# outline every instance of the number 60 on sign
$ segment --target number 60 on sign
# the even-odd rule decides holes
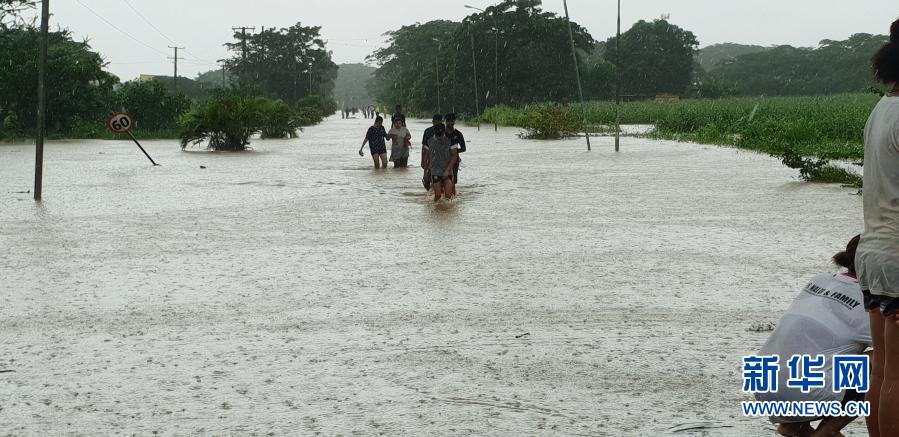
[[[113,114],[110,118],[108,122],[108,126],[111,131],[117,133],[127,133],[132,129],[134,122],[133,118],[130,114],[122,112],[118,112]]]

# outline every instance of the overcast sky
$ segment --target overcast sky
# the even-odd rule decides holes
[[[167,46],[176,44],[187,48],[179,65],[179,75],[193,77],[200,72],[216,68],[215,61],[230,56],[222,45],[232,37],[231,26],[284,27],[297,23],[320,26],[336,63],[363,62],[366,56],[382,44],[384,32],[406,25],[440,18],[458,20],[472,12],[463,5],[485,7],[496,2],[484,0],[395,0],[373,1],[336,0],[252,0],[51,0],[51,25],[69,28],[78,39],[87,38],[110,64],[109,69],[125,81],[143,74],[172,74],[171,51]],[[823,39],[843,39],[854,33],[887,33],[890,24],[899,14],[895,0],[622,0],[622,30],[641,19],[650,20],[669,13],[671,22],[695,33],[702,47],[716,43],[733,42],[765,45],[782,44],[813,46]],[[615,33],[615,0],[568,0],[572,20],[586,27],[595,39],[604,40]],[[563,13],[562,0],[544,0],[544,10]]]

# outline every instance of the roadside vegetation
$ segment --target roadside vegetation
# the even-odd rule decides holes
[[[48,139],[111,139],[120,137],[108,131],[106,123],[110,113],[120,111],[131,113],[135,119],[135,132],[142,138],[172,139],[201,138],[204,131],[217,142],[210,147],[234,149],[245,146],[243,136],[215,129],[227,121],[248,124],[234,127],[239,131],[251,131],[267,138],[296,136],[302,127],[318,123],[325,117],[336,112],[337,106],[331,96],[337,74],[337,67],[319,34],[321,28],[296,25],[278,30],[271,28],[247,37],[247,56],[236,50],[233,58],[226,60],[226,75],[220,70],[199,74],[195,80],[160,76],[124,82],[106,70],[106,60],[86,42],[76,41],[67,29],[49,32],[47,82],[48,86],[46,123]],[[35,2],[24,0],[0,0],[0,48],[4,61],[0,63],[0,142],[35,137],[38,61],[39,31],[31,21],[22,18],[22,14],[33,9]],[[242,47],[240,34],[235,33],[231,48]],[[261,114],[273,117],[260,124],[256,118]],[[234,108],[240,112],[225,114],[222,108]]]
[[[719,99],[690,99],[677,102],[644,101],[623,103],[620,107],[621,124],[653,125],[655,129],[649,134],[654,138],[733,146],[769,154],[781,158],[786,165],[800,170],[800,178],[811,181],[837,182],[855,185],[858,178],[838,166],[830,165],[833,160],[860,162],[863,158],[863,129],[868,116],[880,97],[870,93],[807,97],[754,97]],[[532,138],[559,138],[583,131],[582,110],[586,113],[589,131],[606,133],[614,126],[618,109],[613,102],[589,102],[584,105],[572,104],[569,109],[556,104],[526,105],[518,108],[504,107],[487,109],[482,121],[520,127]]]

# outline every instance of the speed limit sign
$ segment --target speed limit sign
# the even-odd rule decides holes
[[[134,122],[133,116],[127,113],[122,112],[118,112],[113,114],[110,118],[108,122],[108,126],[111,131],[117,133],[125,133],[130,132],[133,126]]]

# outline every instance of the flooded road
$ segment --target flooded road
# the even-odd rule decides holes
[[[593,139],[594,152],[586,153],[583,140],[525,141],[514,136],[518,129],[462,128],[469,142],[460,174],[459,199],[434,206],[420,186],[420,169],[373,171],[370,157],[356,154],[368,122],[337,117],[307,129],[298,140],[254,141],[255,151],[242,153],[181,152],[176,141],[144,141],[144,146],[161,166],[154,169],[134,145],[125,141],[77,141],[49,144],[45,156],[44,203],[31,202],[33,146],[0,144],[0,372],[0,407],[0,435],[64,434],[347,435],[765,435],[775,429],[764,419],[739,417],[741,356],[756,352],[769,334],[748,331],[755,324],[775,321],[812,275],[835,270],[828,261],[862,225],[861,199],[846,188],[797,182],[795,173],[768,156],[733,149],[626,138],[616,156],[610,138]],[[414,138],[420,138],[425,123],[409,123]],[[860,421],[844,434],[865,435]],[[409,163],[419,163],[418,146]]]

